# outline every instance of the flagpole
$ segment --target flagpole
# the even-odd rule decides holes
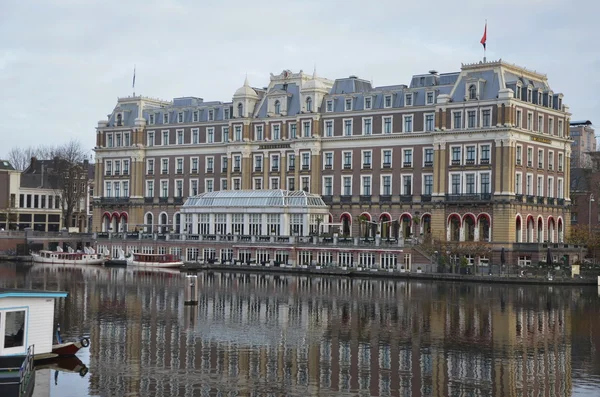
[[[484,45],[484,53],[483,62],[486,63],[486,58],[487,40],[487,19],[485,19],[485,25],[486,43]]]
[[[135,97],[135,84],[136,70],[136,66],[134,63],[134,69],[132,85],[133,93],[133,97]]]

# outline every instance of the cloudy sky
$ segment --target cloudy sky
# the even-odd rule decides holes
[[[269,73],[287,69],[311,72],[315,63],[319,75],[333,79],[354,74],[373,81],[375,85],[409,83],[411,75],[435,69],[441,72],[458,71],[461,63],[477,62],[483,57],[480,41],[486,18],[488,22],[488,59],[503,59],[547,74],[554,92],[563,92],[575,119],[590,119],[600,126],[600,34],[595,26],[600,9],[600,2],[591,0],[458,0],[451,2],[440,0],[418,1],[379,0],[370,2],[353,0],[255,1],[155,0],[3,0],[0,15],[0,110],[1,158],[11,147],[63,142],[75,138],[91,149],[95,142],[95,127],[115,106],[117,97],[131,95],[133,67],[137,65],[136,94],[165,99],[181,96],[198,96],[208,100],[230,101],[234,90],[242,85],[246,72],[252,85],[262,87],[268,83]]]

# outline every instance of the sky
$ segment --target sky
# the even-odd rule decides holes
[[[228,101],[247,75],[251,86],[262,87],[268,84],[270,74],[285,70],[312,72],[315,65],[319,76],[331,79],[353,75],[370,80],[377,86],[410,83],[411,76],[435,69],[441,73],[459,71],[462,63],[479,62],[484,55],[480,41],[487,18],[487,60],[499,59],[547,74],[554,93],[563,92],[573,120],[588,119],[600,126],[600,34],[595,26],[600,9],[600,2],[591,0],[479,0],[379,1],[331,0],[278,1],[130,0],[3,0],[0,16],[0,159],[13,147],[60,144],[76,138],[90,151],[95,143],[95,128],[116,106],[117,98],[131,95],[134,64],[136,69],[136,94],[170,100],[175,97],[195,96],[210,100]]]

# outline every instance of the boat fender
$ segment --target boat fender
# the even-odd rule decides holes
[[[81,345],[86,348],[89,346],[90,342],[88,338],[86,337],[85,337],[80,340]]]
[[[88,369],[89,368],[85,367],[83,368],[79,371],[79,375],[82,377],[86,377],[84,376],[88,373]]]

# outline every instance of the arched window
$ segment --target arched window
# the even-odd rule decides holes
[[[239,103],[237,107],[238,111],[238,117],[243,117],[243,107],[242,103]]]
[[[166,213],[162,213],[160,216],[160,222],[159,222],[161,226],[161,233],[168,233],[168,217]]]
[[[475,241],[475,220],[473,216],[469,215],[468,215],[463,218],[463,220],[465,237],[465,241]]]
[[[120,113],[118,114],[117,115],[117,126],[122,126],[122,114]]]
[[[279,115],[281,112],[281,105],[279,100],[276,100],[274,106],[274,110],[275,114]]]
[[[521,219],[522,218],[518,217],[516,219],[516,242],[521,242],[522,240],[522,224]]]
[[[175,216],[174,224],[175,222],[174,232],[177,234],[181,233],[181,214],[179,213],[178,212]]]
[[[152,233],[153,231],[153,216],[151,213],[147,213],[146,215],[145,224],[145,229],[146,233]]]
[[[312,101],[311,97],[307,97],[306,100],[306,111],[308,112],[312,112]]]
[[[474,100],[477,99],[477,92],[475,84],[471,84],[473,85],[470,85],[468,91],[469,89],[469,98],[470,100]]]

